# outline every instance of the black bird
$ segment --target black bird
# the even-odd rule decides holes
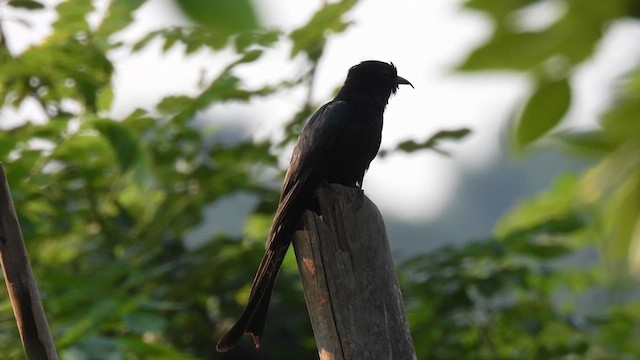
[[[244,333],[251,334],[257,348],[260,344],[271,294],[278,273],[294,233],[298,227],[302,212],[313,207],[315,190],[323,183],[337,183],[352,187],[361,187],[365,173],[380,147],[383,122],[383,113],[391,95],[397,91],[400,84],[407,84],[413,87],[409,81],[397,75],[397,70],[393,64],[377,61],[365,61],[350,68],[344,84],[334,99],[317,110],[308,121],[299,136],[282,188],[280,200],[266,245],[266,251],[255,276],[247,305],[237,322],[219,341],[216,348],[221,353],[231,349]]]

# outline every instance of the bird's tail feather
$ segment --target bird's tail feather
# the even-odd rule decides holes
[[[287,172],[281,197],[267,242],[267,248],[254,279],[252,288],[247,305],[236,323],[218,342],[216,350],[220,352],[225,352],[231,349],[245,333],[252,335],[255,345],[259,348],[265,323],[271,295],[280,268],[290,244],[293,233],[299,224],[300,213],[313,195],[313,190],[317,184],[307,181],[312,173],[306,172],[296,175],[296,180],[292,182],[289,178],[291,174]]]
[[[255,277],[250,295],[245,309],[236,323],[217,343],[216,350],[220,352],[225,352],[231,349],[240,339],[245,334],[251,334],[256,347],[259,347],[265,323],[271,295],[278,273],[289,246],[289,241],[274,241],[269,243],[271,248],[266,251],[263,257]]]

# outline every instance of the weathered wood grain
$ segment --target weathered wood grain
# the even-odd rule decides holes
[[[297,232],[294,238],[294,246],[304,288],[305,298],[321,360],[383,359],[404,360],[416,359],[415,353],[404,310],[403,302],[395,272],[383,220],[376,206],[358,189],[348,188],[341,185],[332,184],[318,189],[320,215],[307,210],[303,216],[304,229]]]

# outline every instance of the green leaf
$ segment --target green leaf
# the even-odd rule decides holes
[[[133,13],[146,1],[142,0],[111,0],[105,16],[96,30],[93,35],[93,40],[104,52],[113,46],[109,42],[109,37],[130,25],[133,20]]]
[[[345,22],[342,18],[357,2],[356,0],[345,0],[335,3],[327,3],[319,10],[314,15],[305,25],[293,31],[290,35],[293,45],[291,52],[291,58],[302,52],[307,53],[311,59],[318,59],[328,36],[332,33],[338,33],[343,31],[348,27],[349,23]]]
[[[515,128],[515,143],[518,148],[522,149],[538,139],[554,127],[559,123],[570,106],[571,98],[571,90],[567,79],[548,81],[540,83],[527,102],[522,113],[518,119]]]
[[[55,7],[58,14],[58,19],[52,24],[54,32],[50,37],[60,39],[77,35],[78,33],[89,32],[89,25],[86,19],[88,14],[94,10],[93,2],[84,0],[65,0]]]
[[[623,93],[616,102],[601,118],[601,122],[607,135],[619,142],[631,141],[636,144],[640,144],[640,121],[637,120],[640,118],[640,90],[637,94],[629,93]]]
[[[634,226],[633,233],[629,242],[628,257],[628,261],[630,270],[632,274],[636,276],[640,275],[640,217],[638,217],[635,222]]]
[[[536,0],[467,0],[464,5],[467,8],[482,11],[497,19],[499,19],[507,15],[513,11],[517,10],[535,1]]]
[[[38,10],[43,9],[46,7],[39,2],[40,1],[30,0],[11,0],[7,2],[7,5],[17,8],[21,8],[31,10]]]
[[[120,123],[112,120],[101,119],[94,122],[93,125],[96,130],[108,141],[116,155],[122,171],[126,171],[130,166],[136,162],[138,155],[138,146],[137,141],[130,130]]]
[[[185,53],[190,54],[198,50],[203,47],[209,47],[215,50],[222,49],[226,44],[229,36],[223,33],[217,32],[206,28],[198,27],[175,27],[151,32],[132,46],[132,51],[137,52],[149,44],[153,40],[157,38],[163,39],[164,43],[162,47],[163,51],[165,52],[172,48],[175,44],[180,43],[185,44]]]
[[[491,39],[486,43],[474,49],[462,63],[456,69],[466,71],[488,70],[503,69],[521,71],[531,70],[540,64],[550,56],[559,45],[556,43],[560,40],[556,38],[551,38],[540,33],[533,33],[529,32],[521,33],[512,33],[496,31]]]
[[[105,86],[98,91],[96,98],[96,102],[97,110],[102,111],[109,111],[111,107],[113,101],[114,95],[112,86]]]
[[[591,154],[602,155],[612,151],[620,144],[609,138],[605,132],[601,130],[588,130],[586,131],[564,131],[556,134],[555,137],[559,139],[562,143],[572,149],[577,151],[581,154]]]
[[[235,38],[234,45],[237,52],[243,52],[252,45],[256,45],[264,47],[270,47],[276,43],[279,39],[281,34],[280,31],[270,30],[261,32],[257,31],[248,32],[244,32],[240,34]]]
[[[502,217],[495,227],[494,234],[498,237],[505,237],[512,233],[535,227],[544,224],[551,225],[550,221],[555,220],[559,220],[564,221],[571,218],[578,194],[579,186],[578,180],[575,176],[567,174],[559,177],[548,191],[533,198],[522,201],[515,207]],[[562,227],[556,223],[556,230]],[[551,231],[552,229],[548,227],[546,231]],[[560,222],[565,225],[571,223]]]
[[[448,155],[447,152],[438,148],[441,141],[448,140],[458,140],[462,139],[470,134],[471,130],[467,128],[460,128],[462,129],[450,130],[443,130],[439,131],[428,139],[422,142],[418,142],[411,140],[404,141],[397,145],[396,150],[404,151],[409,153],[424,149],[429,149],[440,153],[444,155]],[[380,155],[385,157],[388,151],[381,151]]]
[[[636,226],[640,217],[640,203],[636,200],[640,198],[640,169],[636,168],[637,169],[624,178],[623,182],[616,187],[613,192],[604,202],[602,208],[601,221],[599,229],[603,230],[602,237],[607,240],[603,244],[603,251],[606,260],[613,270],[624,270],[624,268],[620,268],[621,260],[625,260],[633,254],[633,249],[629,248],[634,242],[635,235],[637,234]]]
[[[150,155],[146,149],[140,149],[138,157],[136,162],[133,167],[133,179],[135,184],[142,190],[146,190],[152,187],[156,182],[153,172],[153,166]]]
[[[255,49],[249,51],[242,56],[242,58],[237,61],[236,64],[245,63],[250,63],[255,61],[261,57],[263,53],[263,51],[259,49]]]
[[[235,0],[231,1],[225,0],[208,0],[204,1],[184,0],[175,0],[179,7],[183,10],[185,14],[198,23],[214,31],[228,35],[244,31],[253,30],[259,27],[258,20],[252,4],[249,0]]]
[[[162,99],[156,107],[158,111],[167,114],[174,114],[183,111],[191,106],[193,102],[193,99],[187,96],[182,95],[180,96],[168,96]]]
[[[507,70],[526,71],[535,70],[548,65],[573,65],[582,62],[592,54],[608,25],[617,17],[621,16],[626,5],[620,0],[605,1],[595,0],[571,1],[565,2],[568,8],[559,20],[542,31],[522,31],[512,24],[515,15],[533,1],[527,0],[478,0],[469,2],[469,7],[484,11],[492,16],[496,26],[492,37],[484,44],[476,48],[457,69],[467,71],[509,69]]]

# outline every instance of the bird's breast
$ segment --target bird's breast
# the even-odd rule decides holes
[[[368,168],[370,163],[376,155],[379,149],[381,141],[382,121],[382,115],[379,118],[373,117],[349,119],[349,123],[344,127],[344,131],[336,137],[336,142],[329,151],[328,155],[325,161],[325,174],[327,182],[334,182],[341,183],[348,186],[354,186],[362,182],[364,174]]]

